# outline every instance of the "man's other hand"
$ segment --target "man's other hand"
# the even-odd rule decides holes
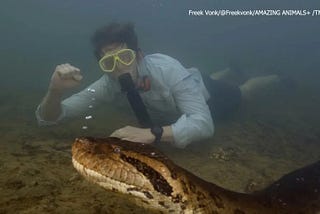
[[[119,138],[123,140],[133,141],[133,142],[149,144],[154,142],[155,138],[155,137],[151,132],[149,128],[139,128],[130,126],[126,126],[124,127],[114,131],[110,136],[111,137],[115,137]]]

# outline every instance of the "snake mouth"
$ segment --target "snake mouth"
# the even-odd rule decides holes
[[[125,193],[128,189],[137,187],[135,185],[131,185],[118,179],[116,179],[111,176],[104,174],[99,173],[99,172],[86,167],[75,159],[76,158],[72,158],[72,161],[73,165],[77,171],[89,181],[93,182],[106,189],[111,191]]]

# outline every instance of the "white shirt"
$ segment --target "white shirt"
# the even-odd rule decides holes
[[[210,97],[203,83],[200,72],[195,68],[186,69],[176,60],[166,55],[160,54],[146,55],[143,60],[139,63],[138,70],[139,76],[147,75],[151,82],[151,89],[146,92],[140,92],[140,95],[146,107],[153,122],[160,125],[171,125],[174,139],[174,146],[183,148],[189,143],[212,136],[214,131],[214,127],[211,114],[208,106],[206,102]],[[39,105],[36,111],[36,115],[39,125],[49,125],[56,124],[64,119],[78,116],[87,111],[89,105],[100,103],[104,101],[111,102],[120,96],[124,98],[125,94],[121,92],[119,83],[111,78],[105,73],[101,78],[82,91],[62,101],[61,107],[62,112],[57,121],[44,121],[39,115],[40,107]],[[94,94],[87,89],[95,89]]]

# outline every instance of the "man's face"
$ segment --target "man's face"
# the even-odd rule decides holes
[[[137,66],[137,62],[136,57],[133,62],[129,65],[127,65],[123,64],[117,60],[115,60],[115,67],[113,71],[113,72],[108,73],[112,78],[117,79],[118,79],[118,77],[125,73],[130,73],[132,78],[135,83],[138,77]],[[125,44],[113,43],[115,44],[108,45],[103,48],[102,49],[102,57],[106,55],[110,55],[114,54],[123,49],[127,49],[127,45]]]

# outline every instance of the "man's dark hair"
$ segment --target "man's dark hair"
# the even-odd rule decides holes
[[[102,48],[108,45],[115,43],[124,43],[128,46],[127,47],[135,51],[138,51],[138,41],[137,36],[134,30],[134,25],[131,23],[120,24],[120,23],[113,22],[108,25],[101,28],[97,30],[94,34],[91,39],[94,49],[94,53],[98,61],[101,57],[101,54]]]

